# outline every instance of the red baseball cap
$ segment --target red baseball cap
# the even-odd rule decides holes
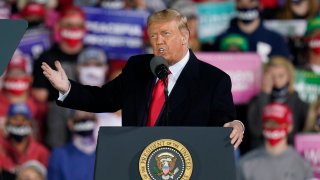
[[[46,13],[46,7],[42,4],[32,2],[32,3],[27,4],[22,10],[21,15],[22,17],[26,17],[34,15],[41,17],[45,17]]]
[[[14,54],[7,67],[7,70],[10,70],[15,68],[20,69],[26,72],[27,72],[28,68],[28,63],[26,57],[21,53],[16,51]]]
[[[292,117],[292,112],[288,106],[283,104],[277,103],[272,103],[268,105],[263,109],[263,122],[270,121],[274,121],[280,124],[285,124],[283,123],[291,124],[293,120]]]

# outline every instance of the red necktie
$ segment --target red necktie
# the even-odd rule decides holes
[[[147,126],[154,126],[157,119],[161,111],[165,101],[164,86],[163,81],[159,79],[158,80],[154,88],[152,93],[152,97],[149,109],[148,121]],[[167,85],[168,83],[168,76],[166,79]]]

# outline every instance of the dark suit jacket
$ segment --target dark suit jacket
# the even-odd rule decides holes
[[[171,126],[221,126],[225,123],[235,119],[236,115],[231,92],[231,84],[230,77],[225,73],[219,69],[197,59],[190,49],[190,59],[182,71],[177,81],[170,94],[168,102],[169,106],[168,120],[165,120],[166,114],[164,109],[158,118],[156,125],[162,126],[166,125]],[[57,101],[58,105],[70,108],[93,112],[113,112],[122,109],[123,126],[145,126],[147,122],[148,112],[148,108],[152,91],[156,78],[152,73],[150,69],[150,61],[153,55],[138,55],[130,58],[122,72],[117,78],[101,87],[83,86],[71,80],[71,90],[67,97],[63,102]]]

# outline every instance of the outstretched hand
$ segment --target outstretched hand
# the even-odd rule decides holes
[[[244,136],[244,128],[242,124],[237,120],[235,120],[230,122],[229,122],[223,125],[225,126],[222,127],[229,127],[233,128],[233,129],[230,135],[231,143],[232,144],[233,144],[235,150],[239,145],[240,145]]]
[[[70,84],[70,83],[66,74],[59,61],[55,61],[55,66],[57,70],[53,70],[47,63],[43,62],[41,66],[43,73],[48,80],[49,80],[53,87],[63,94],[67,92],[69,88]]]

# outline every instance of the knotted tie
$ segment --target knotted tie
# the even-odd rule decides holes
[[[148,120],[147,126],[154,126],[156,122],[164,104],[165,100],[164,88],[164,84],[162,80],[158,79],[158,80],[153,90],[152,95],[151,101],[149,109]],[[168,84],[168,78],[167,76],[166,80],[167,86]],[[170,73],[171,72],[167,73],[170,74]]]

